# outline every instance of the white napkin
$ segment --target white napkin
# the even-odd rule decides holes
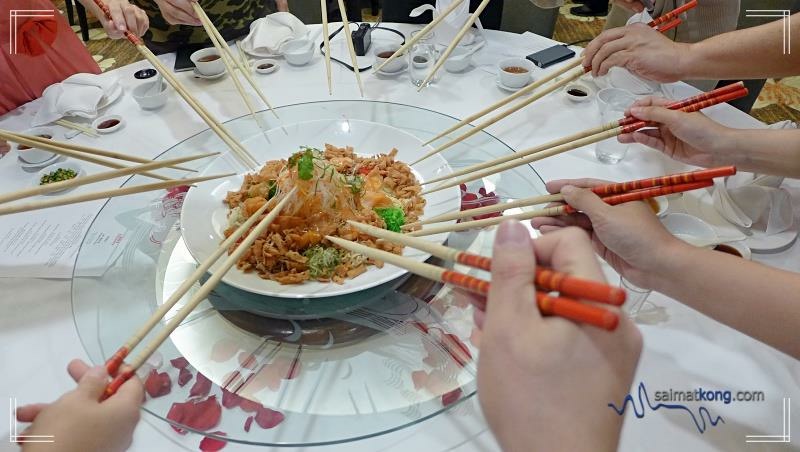
[[[292,14],[287,12],[277,12],[256,20],[251,23],[250,28],[250,33],[241,41],[242,49],[247,53],[255,56],[266,57],[276,56],[281,54],[281,47],[288,41],[305,37],[307,36],[308,30],[305,24]]]
[[[745,228],[754,228],[762,231],[769,235],[776,234],[790,229],[793,223],[793,211],[790,194],[786,190],[779,188],[783,181],[783,177],[762,175],[757,175],[750,173],[740,173],[722,180],[715,181],[715,189],[712,197],[715,209],[726,219],[735,225]]]
[[[97,108],[103,98],[111,94],[119,84],[118,79],[105,77],[99,75],[84,73],[80,73],[71,76],[60,83],[54,84],[45,89],[42,96],[42,106],[32,121],[33,126],[40,126],[51,123],[66,116],[77,116],[91,119],[97,117]]]
[[[444,46],[448,46],[456,36],[471,15],[468,1],[464,1],[441,22],[437,25],[434,31],[434,43]],[[412,10],[408,16],[416,18],[427,11],[433,11],[434,18],[438,17],[441,13],[449,8],[455,0],[437,0],[435,8],[431,3],[423,5]],[[477,39],[476,33],[471,29],[460,41],[459,45],[464,46],[472,45]],[[475,24],[477,26],[478,32],[482,34],[483,28],[479,18]]]

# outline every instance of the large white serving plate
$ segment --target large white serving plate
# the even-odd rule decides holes
[[[399,129],[380,123],[349,119],[323,119],[288,125],[248,139],[244,144],[260,162],[285,158],[303,146],[323,148],[326,143],[340,147],[352,146],[357,154],[368,155],[387,153],[394,148],[398,149],[397,160],[409,163],[421,157],[431,149],[416,137]],[[213,161],[203,174],[238,172],[237,176],[202,183],[188,191],[182,208],[181,223],[183,237],[190,252],[196,260],[202,261],[213,253],[223,239],[223,232],[227,225],[228,206],[223,201],[228,191],[239,190],[243,180],[241,165],[229,153]],[[284,285],[260,278],[256,273],[245,273],[235,268],[229,271],[222,280],[227,284],[253,293],[284,298],[315,298],[336,296],[357,292],[388,282],[405,274],[406,270],[388,264],[380,268],[372,266],[363,274],[342,284],[311,281],[295,285]],[[457,186],[427,195],[423,219],[460,209],[460,191]],[[441,155],[435,155],[412,167],[416,177],[422,181],[453,172]],[[431,255],[406,247],[404,255],[418,261],[425,261]],[[430,241],[443,243],[448,233],[427,236]],[[220,259],[211,271],[216,271],[224,259]]]

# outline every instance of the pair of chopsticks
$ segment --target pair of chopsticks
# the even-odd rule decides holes
[[[569,136],[565,138],[493,160],[468,167],[457,172],[459,176],[448,175],[444,178],[423,182],[423,185],[448,179],[435,187],[424,190],[421,194],[427,194],[508,170],[519,166],[537,161],[607,139],[634,132],[645,127],[651,127],[656,125],[633,118],[624,118],[616,122],[605,125]],[[749,91],[743,85],[736,84],[726,87],[668,105],[677,111],[688,112],[696,112],[709,107],[746,96]]]
[[[565,297],[568,293],[574,296],[597,302],[618,306],[625,302],[625,292],[619,288],[596,282],[582,279],[547,269],[538,268],[533,278],[537,287],[536,300],[540,310],[545,315],[556,315],[579,323],[583,323],[611,331],[617,327],[619,319],[618,313],[596,306],[582,303],[574,299]],[[328,240],[342,248],[400,267],[420,276],[464,289],[484,296],[488,294],[490,285],[488,281],[463,273],[418,261],[337,237],[327,236]],[[484,270],[491,270],[491,259],[486,257],[454,249],[371,226],[350,221],[349,224],[362,231],[388,241],[413,247],[430,253],[441,258]],[[552,296],[547,293],[559,290],[561,296]]]
[[[358,86],[360,91],[361,97],[364,97],[364,91],[354,46],[352,39],[352,34],[349,21],[347,17],[347,12],[344,0],[338,0],[338,4],[342,22],[343,32],[347,45]],[[329,26],[327,12],[327,0],[320,0],[322,20],[322,31],[324,43],[325,63],[329,92],[332,96],[331,52],[330,49],[330,43]]]
[[[191,2],[195,12],[200,19],[205,30],[220,55],[227,70],[230,74],[236,88],[248,109],[252,117],[256,124],[263,128],[263,126],[256,116],[254,108],[244,90],[233,68],[238,69],[253,89],[277,119],[280,119],[265,95],[258,86],[253,78],[249,67],[234,56],[230,48],[225,40],[219,32],[198,2]]]
[[[181,285],[151,316],[112,356],[105,364],[108,374],[116,377],[106,387],[103,399],[113,395],[125,381],[129,380],[135,373],[169,336],[210,293],[218,284],[226,274],[251,247],[254,243],[278,216],[284,207],[297,191],[296,186],[282,198],[263,219],[259,219],[273,202],[266,203],[233,232]],[[225,252],[239,240],[242,236],[246,236],[214,273],[185,304],[144,347],[122,372],[118,372],[126,357],[147,335],[192,287],[217,261]]]
[[[126,166],[103,157],[130,162],[141,163],[150,163],[151,160],[122,153],[100,149],[82,145],[58,141],[37,136],[27,135],[0,129],[0,139],[35,148],[46,150],[65,156],[116,169],[127,168]],[[145,171],[139,174],[161,180],[171,180],[166,177]],[[190,172],[197,172],[192,169],[171,164],[166,166],[172,169]]]
[[[567,74],[564,78],[556,82],[525,100],[477,125],[465,133],[430,151],[422,157],[411,163],[414,165],[467,139],[516,112],[579,78],[592,68],[578,68],[582,60],[576,59],[575,61],[537,81],[457,123],[424,143],[425,146],[440,139],[474,121],[512,102],[517,99],[530,93],[560,76]],[[648,25],[663,33],[679,25],[681,21],[678,15],[696,6],[697,2],[693,1],[652,21]]]
[[[674,185],[711,180],[718,177],[726,177],[736,174],[736,167],[732,166],[721,167],[637,180],[598,186],[590,190],[600,196],[606,196],[662,186]],[[564,201],[564,196],[558,192],[557,194],[543,195],[525,198],[507,203],[499,203],[494,205],[450,212],[416,222],[404,225],[402,229],[409,230],[423,225],[461,219],[470,218],[491,213],[500,212],[511,209]]]
[[[128,187],[87,193],[44,200],[0,206],[0,216],[5,215],[73,204],[94,200],[110,198],[187,185],[235,175],[237,173],[231,173],[181,179],[169,179],[159,182]],[[136,174],[143,174],[148,170],[157,169],[184,162],[210,157],[219,153],[209,153],[132,166],[87,176],[80,176],[69,180],[57,182],[0,195],[0,204],[21,199],[81,186],[100,181]]]
[[[610,205],[616,205],[629,202],[646,200],[651,198],[705,188],[713,186],[713,178],[735,174],[735,167],[724,167],[702,172],[690,173],[618,184],[612,184],[591,189],[601,196],[603,201]],[[560,205],[521,213],[513,215],[496,217],[453,224],[428,227],[406,234],[414,237],[450,232],[459,231],[496,225],[507,219],[515,219],[521,221],[539,217],[559,216],[578,212],[570,205]],[[546,196],[557,202],[560,195],[550,195]],[[634,189],[638,186],[651,188]],[[610,193],[616,193],[609,196],[603,196]]]
[[[59,125],[63,127],[71,129],[92,137],[99,137],[99,134],[92,129],[83,125],[70,121],[63,119],[55,120],[55,124]]]
[[[206,123],[244,164],[253,169],[258,168],[258,161],[214,118],[180,82],[160,61],[144,44],[140,39],[129,31],[125,31],[124,35],[128,41],[132,43],[142,55],[152,65],[186,102]],[[113,21],[109,7],[104,4],[102,0],[93,0],[96,5],[102,10],[107,20]]]

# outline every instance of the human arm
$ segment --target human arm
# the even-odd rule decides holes
[[[192,4],[198,0],[154,0],[158,7],[164,19],[171,25],[182,25],[200,26],[203,24],[195,13]]]
[[[81,361],[73,360],[68,367],[68,372],[78,384],[76,389],[66,393],[52,404],[39,404],[29,405],[18,408],[16,415],[19,422],[33,422],[22,435],[53,435],[59,452],[107,452],[124,451],[130,446],[134,429],[138,422],[140,414],[139,409],[144,397],[143,387],[138,378],[132,378],[122,385],[116,394],[107,400],[99,402],[109,378],[103,366],[99,366],[91,368]],[[31,442],[23,444],[23,452],[53,451],[53,445],[49,443],[38,443]]]
[[[800,131],[793,129],[778,130],[764,129],[738,129],[726,127],[717,123],[700,113],[684,113],[663,108],[670,101],[656,98],[647,98],[636,102],[629,113],[638,119],[660,123],[657,130],[652,129],[619,136],[619,141],[626,143],[636,142],[656,149],[677,160],[694,165],[706,167],[733,165],[743,171],[800,178]]]
[[[281,12],[287,12],[289,11],[288,0],[276,0],[276,6],[278,11]]]
[[[113,39],[119,39],[123,37],[125,31],[129,31],[137,36],[143,36],[149,27],[149,20],[145,12],[139,8],[131,4],[126,0],[103,0],[111,13],[112,21],[107,20],[105,14],[93,0],[77,0],[97,18],[105,30],[108,36]]]
[[[492,267],[492,283],[482,323],[478,369],[478,392],[481,405],[490,427],[504,450],[508,452],[537,450],[560,451],[592,450],[597,451],[616,451],[623,418],[608,408],[607,403],[622,400],[629,391],[642,347],[641,334],[629,320],[622,315],[617,331],[611,332],[554,317],[542,317],[535,302],[533,276],[537,264],[549,265],[560,271],[603,282],[603,276],[586,234],[573,228],[532,241],[526,228],[516,221],[502,224],[496,236]],[[586,377],[592,374],[592,384],[586,384]]]
[[[640,0],[613,0],[612,3],[623,8],[636,13],[642,12],[645,8],[643,4]]]
[[[583,213],[568,216],[535,219],[532,224],[546,234],[567,225],[577,225],[591,231],[594,249],[614,268],[637,286],[651,288],[667,295],[706,315],[797,358],[800,358],[800,343],[794,333],[800,329],[800,312],[797,308],[797,295],[800,291],[800,275],[772,268],[723,253],[691,246],[669,234],[645,203],[638,202],[609,206],[593,193],[576,187],[589,187],[606,183],[597,179],[552,181],[547,187],[550,192],[564,194],[565,201]]]
[[[642,78],[662,82],[671,82],[690,79],[751,79],[797,75],[800,67],[800,54],[784,54],[784,20],[777,20],[768,24],[721,34],[696,43],[684,43],[674,42],[644,24],[636,24],[604,31],[588,45],[583,55],[583,66],[592,68],[593,76],[605,75],[611,67],[623,67]],[[800,14],[792,16],[791,29],[792,34],[800,34]]]

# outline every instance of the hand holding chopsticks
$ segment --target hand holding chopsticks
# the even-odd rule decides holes
[[[661,196],[709,187],[713,185],[713,178],[735,174],[736,167],[724,167],[663,177],[608,185],[592,188],[596,194],[603,196],[603,201],[610,205],[614,205],[634,201],[644,200]],[[476,220],[449,225],[433,226],[406,234],[415,237],[448,232],[460,231],[499,224],[506,219],[526,220],[539,217],[557,216],[574,213],[575,209],[568,205],[557,206],[544,208],[513,215]],[[530,205],[556,201],[560,195],[546,195],[538,199],[529,199]]]
[[[129,362],[130,366],[116,376],[106,387],[104,398],[111,396],[117,391],[122,384],[133,376],[135,372],[149,357],[212,291],[227,273],[250,248],[257,238],[261,236],[280,213],[283,208],[296,192],[296,187],[289,192],[283,195],[281,200],[272,209],[246,236],[242,241],[192,297],[164,326],[134,359]],[[169,308],[158,309],[146,323],[106,364],[107,369],[118,370],[123,357],[130,352],[131,344],[138,344],[168,311]],[[192,276],[191,283],[184,282],[176,293],[166,302],[174,305],[206,271],[195,271]],[[216,252],[200,266],[209,269],[234,240],[225,240]],[[267,203],[255,214],[250,218],[255,222],[271,203]],[[234,234],[239,236],[251,226],[252,222],[237,229]]]
[[[492,161],[470,167],[471,173],[442,183],[433,188],[425,190],[421,194],[427,194],[514,168],[518,166],[530,163],[607,139],[634,132],[653,125],[635,118],[631,119],[622,118],[615,127],[601,132],[588,135],[586,134],[600,129],[604,129],[611,124],[597,128],[558,140],[556,147],[551,143],[514,153],[511,158],[500,158],[506,163],[499,163]],[[715,105],[746,96],[749,91],[745,88],[728,93],[720,94],[710,98],[701,95],[694,97],[703,99],[679,109],[682,113],[696,112]],[[685,100],[678,104],[686,104]]]

